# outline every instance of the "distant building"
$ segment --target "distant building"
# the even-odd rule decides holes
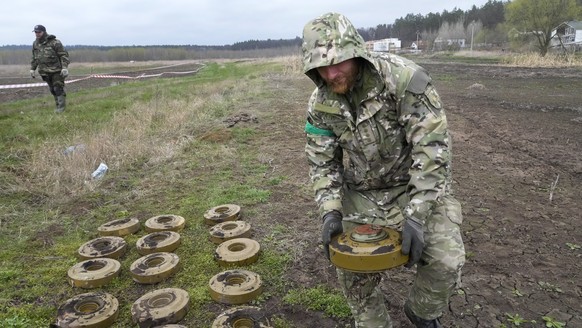
[[[389,38],[385,39],[370,41],[367,44],[368,49],[375,52],[396,52],[400,50],[401,48],[401,42],[399,39],[395,38]]]
[[[560,24],[556,28],[552,30],[551,47],[560,47],[571,50],[578,51],[582,50],[582,21],[569,21]]]
[[[410,46],[410,49],[415,50],[419,50],[428,48],[427,47],[427,42],[423,40],[417,40],[419,41],[412,42]]]
[[[462,49],[466,47],[466,39],[462,38],[456,39],[444,39],[440,37],[437,37],[434,42],[434,50],[440,51],[445,50],[457,50]]]

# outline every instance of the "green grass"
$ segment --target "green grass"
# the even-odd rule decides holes
[[[337,291],[328,289],[324,286],[319,286],[309,289],[298,289],[290,290],[288,294],[284,297],[284,301],[292,305],[301,305],[306,307],[308,310],[321,311],[330,316],[341,318],[345,318],[350,317],[351,313],[343,295]]]
[[[137,216],[143,218],[170,213],[183,216],[187,219],[187,227],[182,233],[182,244],[176,252],[181,258],[181,270],[173,277],[154,286],[139,286],[129,277],[129,265],[140,257],[135,250],[136,239],[146,234],[144,230],[125,238],[129,246],[128,252],[121,258],[122,274],[111,283],[98,289],[113,294],[121,304],[117,327],[131,327],[130,305],[147,290],[178,286],[188,291],[191,298],[190,317],[197,326],[213,321],[214,315],[207,309],[212,303],[207,288],[208,280],[221,270],[213,259],[214,245],[208,241],[208,228],[203,219],[203,213],[210,208],[224,203],[236,203],[244,207],[267,202],[271,194],[269,188],[283,182],[286,177],[272,177],[267,184],[264,178],[269,166],[257,160],[258,151],[251,143],[262,134],[254,128],[236,127],[229,129],[230,138],[217,142],[199,138],[206,133],[224,131],[217,128],[224,119],[237,111],[238,103],[253,103],[253,98],[262,93],[262,74],[283,69],[280,65],[271,63],[209,63],[197,76],[130,82],[116,86],[77,92],[69,95],[69,108],[65,115],[55,115],[52,110],[52,98],[46,97],[0,104],[0,246],[0,327],[41,327],[55,321],[57,307],[73,295],[89,291],[72,288],[66,281],[66,271],[78,261],[76,252],[80,245],[98,236],[97,229],[101,224],[119,218]],[[52,173],[62,168],[63,158],[59,151],[77,141],[89,141],[100,135],[106,135],[104,151],[96,151],[95,163],[105,159],[111,166],[105,178],[97,183],[89,181],[79,187],[69,186],[75,181],[50,179],[38,172]],[[284,229],[280,226],[261,242],[262,249],[259,261],[248,268],[260,274],[265,282],[265,293],[255,302],[260,304],[274,295],[281,297],[290,287],[281,277],[292,258],[276,246]],[[148,132],[141,138],[153,138],[163,150],[180,141],[182,145],[167,156],[136,152],[128,156],[118,150],[132,133],[115,129],[142,127]],[[54,157],[55,168],[38,168],[45,156]],[[169,127],[174,111],[184,111],[184,117]],[[283,318],[277,318],[277,327],[290,327]],[[154,113],[146,118],[142,108],[151,109]]]

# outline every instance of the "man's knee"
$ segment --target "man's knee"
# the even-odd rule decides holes
[[[449,243],[444,243],[443,247],[427,250],[423,256],[423,263],[418,266],[418,273],[426,279],[433,281],[443,281],[447,284],[452,281],[457,281],[465,261],[465,252],[463,244],[451,242]]]
[[[340,268],[336,268],[339,283],[347,297],[356,299],[359,298],[366,298],[375,292],[377,287],[382,279],[381,273],[357,273],[348,271]]]
[[[56,96],[61,96],[65,95],[65,92],[63,86],[57,85],[56,84],[53,88],[53,94]]]

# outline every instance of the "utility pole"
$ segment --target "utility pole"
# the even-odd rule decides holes
[[[473,43],[474,31],[474,27],[475,23],[473,20],[471,23],[471,42],[470,51],[472,54],[473,50]]]

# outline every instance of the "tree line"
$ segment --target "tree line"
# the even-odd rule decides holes
[[[456,8],[451,11],[444,10],[442,13],[428,13],[427,15],[415,14],[407,14],[405,17],[396,19],[393,24],[380,24],[375,27],[363,28],[357,29],[366,41],[371,40],[376,40],[388,38],[398,38],[405,44],[416,41],[422,35],[438,32],[444,24],[453,25],[461,23],[463,27],[467,28],[471,22],[480,22],[484,28],[493,29],[498,25],[505,22],[505,4],[501,1],[489,0],[486,4],[479,8],[474,5],[470,10],[466,11]]]
[[[582,0],[510,0],[504,1],[490,0],[480,8],[474,5],[470,10],[464,11],[456,8],[451,11],[445,10],[441,13],[430,13],[426,15],[414,14],[409,14],[402,18],[396,19],[393,24],[381,24],[373,28],[357,29],[366,40],[377,40],[387,38],[397,38],[401,40],[403,47],[415,42],[422,43],[422,50],[458,50],[460,44],[449,43],[445,49],[438,48],[437,39],[462,40],[470,41],[472,49],[473,40],[478,48],[499,48],[508,47],[515,50],[522,51],[536,50],[543,56],[550,51],[555,28],[562,23],[573,20],[578,21],[582,20]],[[573,49],[580,49],[580,44]]]

